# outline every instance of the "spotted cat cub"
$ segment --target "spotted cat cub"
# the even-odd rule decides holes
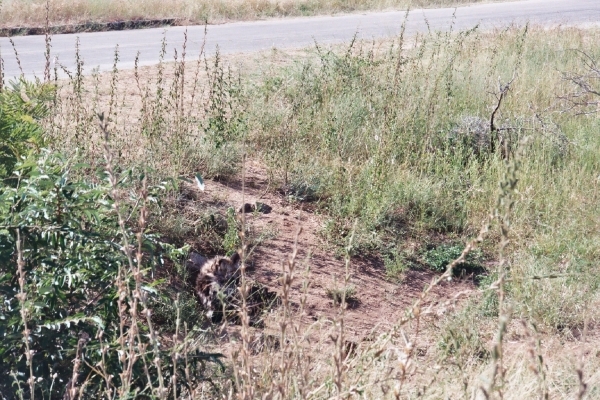
[[[219,297],[230,299],[235,297],[237,293],[237,287],[236,282],[240,272],[240,255],[236,252],[230,257],[225,257],[219,256],[206,261],[199,269],[195,282],[195,291],[202,304],[207,311],[208,317],[212,316],[215,307],[219,302]]]

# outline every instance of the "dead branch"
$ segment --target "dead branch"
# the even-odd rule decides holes
[[[589,54],[581,50],[576,50],[581,56],[582,63],[585,68],[585,72],[581,73],[569,72],[563,72],[563,79],[571,83],[574,87],[573,91],[562,96],[558,96],[558,98],[567,102],[568,106],[562,111],[565,112],[576,110],[575,115],[586,115],[596,113],[600,111],[600,68],[596,60]]]
[[[500,108],[503,100],[507,94],[510,90],[512,84],[516,78],[516,71],[515,71],[512,78],[509,82],[504,85],[500,84],[500,77],[498,83],[498,92],[495,94],[497,101],[496,105],[491,115],[490,120],[490,152],[493,153],[496,151],[496,144],[499,140],[499,132],[501,129],[496,126],[495,121],[496,115]]]

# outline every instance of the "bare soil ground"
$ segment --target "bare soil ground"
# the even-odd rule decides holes
[[[244,186],[241,181],[225,182],[207,181],[204,192],[198,193],[198,197],[210,203],[228,204],[238,210],[246,203],[253,204],[258,201],[272,207],[272,212],[245,214],[246,221],[255,232],[267,231],[271,233],[272,238],[251,250],[249,265],[249,277],[279,293],[281,288],[279,281],[282,271],[282,262],[293,253],[297,233],[301,229],[297,242],[296,279],[293,285],[292,302],[299,304],[304,279],[308,280],[310,284],[306,293],[306,324],[316,321],[334,321],[340,309],[327,294],[328,290],[343,287],[346,270],[346,261],[329,249],[319,235],[323,221],[311,203],[294,203],[287,200],[285,196],[268,187],[269,181],[265,170],[255,161],[246,164]],[[373,257],[353,257],[350,262],[350,284],[356,288],[355,300],[349,302],[344,319],[348,340],[361,341],[374,331],[384,332],[402,317],[434,276],[434,272],[423,270],[412,270],[407,272],[400,283],[393,282],[386,277],[383,260]],[[444,308],[449,300],[474,293],[476,289],[472,281],[467,278],[443,283],[435,289],[425,305]],[[305,274],[309,267],[311,273]]]

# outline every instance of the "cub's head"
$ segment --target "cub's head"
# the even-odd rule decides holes
[[[228,279],[232,276],[236,274],[240,266],[240,261],[241,261],[239,253],[235,252],[232,256],[228,257],[220,257],[217,261],[215,267],[215,275],[224,278]]]

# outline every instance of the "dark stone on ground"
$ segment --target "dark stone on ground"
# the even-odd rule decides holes
[[[239,209],[238,213],[250,213],[257,212],[265,214],[269,214],[272,210],[272,207],[264,203],[258,202],[255,204],[246,203]]]

